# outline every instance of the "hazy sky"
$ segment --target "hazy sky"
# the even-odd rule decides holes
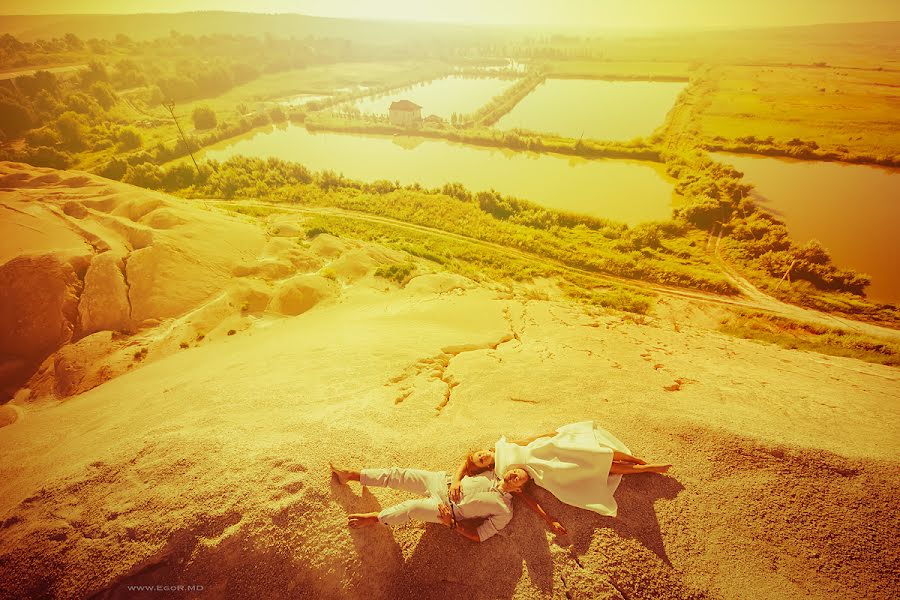
[[[100,13],[175,12],[198,10],[221,10],[255,12],[295,12],[312,15],[342,17],[408,19],[473,23],[567,25],[587,27],[732,27],[826,23],[833,22],[900,20],[900,0],[554,0],[256,0],[251,2],[237,0],[4,0],[0,13],[11,14]]]

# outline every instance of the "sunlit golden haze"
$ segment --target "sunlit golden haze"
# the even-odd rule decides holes
[[[759,0],[752,2],[721,2],[717,0],[634,0],[627,2],[615,0],[560,0],[552,3],[541,0],[498,0],[490,2],[467,0],[422,2],[418,0],[387,0],[380,2],[353,0],[267,0],[251,3],[235,0],[154,0],[126,3],[110,0],[89,0],[78,2],[63,0],[26,1],[14,0],[4,3],[2,12],[8,14],[91,14],[200,11],[208,10],[280,13],[294,12],[319,16],[354,18],[399,19],[471,23],[607,28],[735,27],[798,25],[821,23],[900,20],[900,4],[894,0],[872,0],[864,2],[847,2],[843,0],[797,0],[790,2],[775,0]]]

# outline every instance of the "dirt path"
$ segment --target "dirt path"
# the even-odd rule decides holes
[[[51,67],[40,67],[32,69],[13,71],[9,71],[0,73],[0,80],[14,79],[23,76],[32,75],[39,71],[47,71],[53,73],[64,73],[74,71],[88,65],[86,64],[83,63],[79,64]]]

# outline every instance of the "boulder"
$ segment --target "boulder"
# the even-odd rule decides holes
[[[326,298],[336,294],[336,284],[323,277],[312,274],[305,274],[296,276],[281,283],[277,289],[269,305],[270,310],[286,315],[294,316],[304,313]]]
[[[105,381],[105,377],[97,377],[97,372],[101,364],[101,360],[110,354],[116,347],[112,339],[112,331],[102,331],[86,337],[73,344],[68,344],[59,349],[55,356],[54,365],[55,393],[59,398],[67,397],[88,390]]]
[[[82,285],[72,265],[53,254],[32,256],[19,256],[0,266],[0,353],[10,361],[21,361],[26,364],[36,366],[57,349],[72,339],[78,315],[78,299]],[[23,382],[0,381],[0,388],[7,389]]]
[[[128,288],[123,273],[123,261],[121,256],[113,252],[104,252],[93,257],[85,276],[84,289],[78,306],[80,333],[86,335],[102,330],[125,331],[130,327],[130,306],[128,296]]]

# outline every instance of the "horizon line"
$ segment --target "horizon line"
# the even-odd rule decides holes
[[[729,24],[709,25],[642,26],[630,25],[595,27],[574,23],[559,23],[550,25],[538,23],[506,23],[489,21],[471,22],[460,20],[445,19],[337,16],[303,13],[295,11],[280,11],[266,12],[223,10],[208,10],[180,11],[167,11],[100,13],[26,13],[0,14],[0,17],[125,17],[131,16],[217,14],[272,16],[294,16],[345,21],[389,23],[406,23],[453,26],[486,27],[493,27],[517,29],[529,28],[564,29],[586,31],[638,31],[642,32],[659,31],[743,31],[763,29],[785,29],[797,27],[809,27],[842,25],[900,24],[900,20],[831,21],[787,24],[755,25],[742,26]]]

